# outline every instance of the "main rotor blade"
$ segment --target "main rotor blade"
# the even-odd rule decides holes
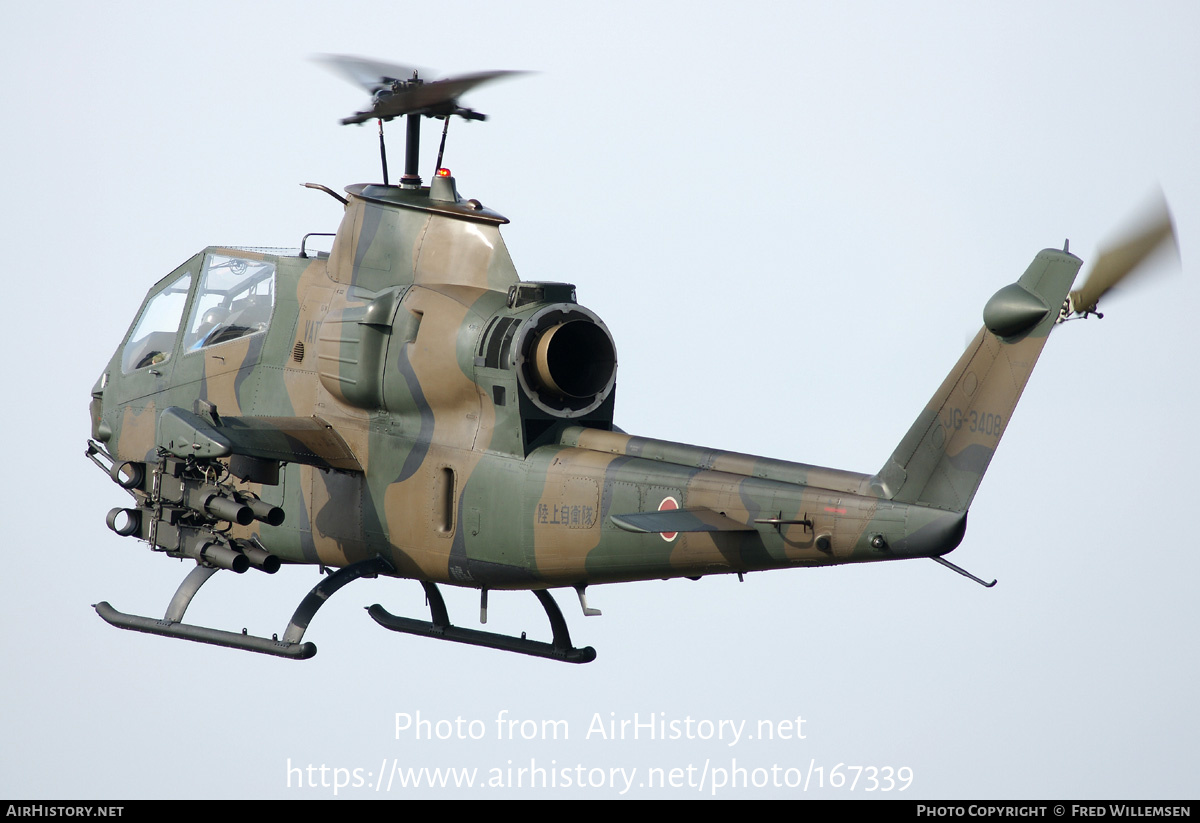
[[[412,79],[415,74],[427,81],[437,76],[432,72],[420,67],[395,64],[347,55],[322,54],[313,56],[313,59],[326,64],[331,70],[373,94],[381,89],[390,88],[392,80],[406,81]]]
[[[480,72],[437,80],[431,79],[437,75],[425,69],[352,56],[326,54],[313,57],[335,72],[371,93],[373,98],[371,107],[342,120],[343,124],[361,123],[371,119],[389,120],[407,114],[424,114],[430,116],[445,116],[459,114],[470,119],[484,119],[482,115],[458,107],[457,98],[480,84],[503,77],[526,73],[519,71],[496,71]]]
[[[1134,271],[1156,251],[1169,245],[1178,253],[1178,247],[1171,215],[1165,200],[1160,195],[1159,199],[1139,223],[1121,242],[1102,250],[1083,286],[1070,294],[1072,310],[1081,314],[1094,310],[1099,299]]]
[[[372,109],[345,119],[342,123],[352,123],[375,118],[386,120],[409,113],[434,113],[438,115],[453,114],[457,106],[457,98],[474,87],[494,79],[524,73],[520,71],[500,70],[474,73],[407,87],[377,101]]]

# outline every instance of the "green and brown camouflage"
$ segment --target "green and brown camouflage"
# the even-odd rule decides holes
[[[580,592],[594,584],[942,556],[960,544],[970,504],[1051,330],[1059,321],[1081,260],[1064,251],[1043,250],[1017,282],[999,291],[985,309],[985,324],[882,468],[869,475],[632,436],[613,426],[617,358],[612,335],[597,315],[577,303],[573,284],[521,282],[499,231],[506,218],[458,195],[453,177],[437,177],[428,188],[370,185],[350,186],[344,216],[328,256],[212,246],[156,284],[92,392],[92,457],[132,494],[137,505],[109,513],[109,526],[172,556],[192,557],[205,572],[293,562],[356,570],[320,594],[322,598],[354,576],[380,574],[469,588],[535,590],[569,587]],[[389,628],[581,662],[549,604],[554,646],[451,627],[435,594],[433,624],[371,613]],[[121,614],[103,603],[102,615],[118,626],[294,656],[307,622],[303,605],[284,639],[267,648],[179,621],[202,576],[163,622]]]

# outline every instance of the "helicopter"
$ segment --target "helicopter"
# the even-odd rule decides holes
[[[1018,279],[998,290],[983,308],[984,324],[879,471],[868,475],[630,435],[614,425],[617,344],[601,317],[578,302],[574,283],[521,281],[499,230],[509,219],[462,194],[442,160],[451,119],[486,120],[458,99],[479,85],[521,73],[498,70],[431,81],[424,70],[335,55],[326,61],[372,94],[370,106],[342,120],[344,125],[379,121],[382,183],[351,185],[343,196],[320,184],[304,184],[336,198],[344,212],[330,251],[283,250],[210,246],[153,285],[91,392],[88,457],[133,499],[107,512],[107,527],[169,557],[195,561],[160,619],[120,612],[105,601],[94,609],[114,627],[294,659],[311,658],[317,647],[303,635],[326,599],[357,578],[393,577],[421,583],[430,619],[397,616],[375,603],[367,612],[380,626],[398,632],[574,663],[594,661],[595,649],[575,646],[552,589],[573,589],[585,617],[600,614],[586,600],[590,585],[919,558],[928,558],[985,586],[993,586],[945,559],[964,538],[968,510],[1049,335],[1065,321],[1097,315],[1097,302],[1160,248],[1176,244],[1166,208],[1099,256],[1082,288],[1071,289],[1083,262],[1068,247],[1042,250]],[[269,638],[185,623],[185,612],[205,582],[219,571],[275,573],[285,564],[315,564],[322,574],[281,633]],[[550,625],[550,642],[452,623],[439,584],[479,590],[481,623],[486,624],[489,591],[529,590],[540,601]],[[435,173],[425,186],[418,169],[421,126],[430,117],[444,121]],[[391,184],[382,123],[406,118],[405,173]]]

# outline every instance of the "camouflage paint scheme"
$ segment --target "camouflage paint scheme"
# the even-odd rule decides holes
[[[878,474],[868,475],[631,436],[614,428],[616,349],[600,319],[576,303],[573,285],[521,283],[499,232],[505,218],[457,195],[453,178],[437,178],[429,189],[353,185],[332,251],[317,258],[215,247],[193,258],[153,288],[145,305],[189,271],[190,290],[173,347],[149,365],[122,371],[137,320],[93,391],[92,433],[116,461],[156,462],[165,451],[204,458],[204,432],[218,431],[241,453],[284,464],[277,484],[245,486],[287,513],[283,524],[231,525],[229,537],[251,537],[282,561],[340,567],[381,554],[401,577],[486,589],[532,589],[942,555],[959,545],[973,496],[1079,269],[1079,258],[1055,249],[1039,253],[1023,277],[993,297],[987,322]],[[206,257],[240,266],[269,262],[275,269],[273,312],[266,330],[189,351],[184,337]],[[198,415],[197,399],[217,407],[219,423]]]

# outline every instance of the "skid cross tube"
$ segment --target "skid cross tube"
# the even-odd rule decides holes
[[[596,653],[592,647],[576,648],[572,647],[566,622],[552,595],[546,590],[533,590],[534,594],[542,605],[550,622],[553,635],[552,643],[529,640],[523,635],[519,637],[453,626],[450,622],[444,600],[435,582],[421,581],[427,596],[432,618],[431,622],[392,615],[377,603],[368,608],[369,615],[382,626],[394,631],[466,644],[491,648],[571,663],[587,663],[595,659]]]
[[[221,630],[180,622],[192,599],[203,585],[219,569],[202,566],[195,567],[179,586],[162,619],[122,613],[106,602],[95,604],[96,612],[109,624],[119,628],[293,659],[309,659],[317,653],[315,644],[301,640],[316,611],[339,589],[356,579],[392,573],[393,567],[380,556],[351,564],[322,579],[305,597],[294,612],[281,640],[276,636],[269,638],[250,635],[244,630],[240,633]]]

